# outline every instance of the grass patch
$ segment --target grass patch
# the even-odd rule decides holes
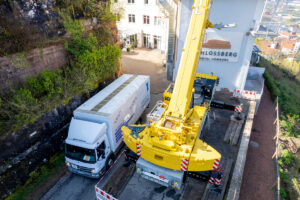
[[[23,186],[19,186],[16,191],[16,192],[7,197],[6,200],[21,200],[25,199],[28,195],[51,176],[56,173],[59,167],[63,166],[65,162],[65,156],[64,152],[60,152],[56,154],[47,162],[48,163],[41,167],[36,171],[32,173],[31,173],[30,177]]]

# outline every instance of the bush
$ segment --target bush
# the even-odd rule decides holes
[[[280,177],[281,181],[286,184],[289,182],[289,179],[287,175],[282,167],[281,162],[283,164],[281,160],[279,160],[280,170],[279,168]]]
[[[100,44],[95,36],[90,32],[87,36],[83,31],[82,25],[74,20],[67,16],[63,15],[64,20],[64,24],[68,33],[71,35],[70,41],[66,42],[65,45],[67,50],[75,59],[74,68],[80,69],[83,76],[81,79],[87,89],[91,89],[95,87],[99,80],[103,80],[106,77],[116,72],[119,59],[121,55],[121,51],[119,47],[105,44]]]
[[[80,22],[76,20],[72,20],[69,16],[66,15],[61,12],[62,13],[60,13],[64,20],[64,25],[66,29],[66,31],[70,34],[71,38],[70,41],[66,41],[65,43],[65,47],[68,52],[77,59],[83,54],[87,51],[92,51],[92,50],[97,48],[98,44],[97,38],[92,35],[91,33],[87,35],[85,35],[83,27],[80,23]]]
[[[118,48],[119,47],[107,45],[109,46],[104,46],[97,49],[95,49],[91,51],[87,51],[78,58],[78,65],[82,68],[82,72],[86,78],[86,82],[85,83],[86,87],[91,88],[95,82],[99,81],[99,77],[106,77],[111,74],[112,74],[117,70],[118,58],[120,57],[121,53],[120,49]]]
[[[294,115],[292,116],[288,115],[286,116],[282,116],[281,122],[281,126],[284,130],[285,136],[292,137],[297,137],[300,133],[298,129],[297,131],[297,124],[299,124],[300,123],[300,119],[298,115]]]
[[[292,161],[293,162],[295,159],[295,157],[291,154],[293,153],[290,153],[287,149],[283,149],[285,150],[282,150],[282,153],[280,158],[278,159],[282,162],[279,162],[283,164],[286,166],[286,165],[290,165]],[[282,165],[281,165],[282,167],[284,166]]]
[[[284,199],[288,198],[287,197],[287,194],[284,188],[281,187],[280,190],[280,196]]]
[[[32,89],[30,90],[34,92],[32,92],[35,97],[38,98],[42,97],[46,92],[44,89],[43,85],[42,85],[40,80],[37,78],[29,78],[27,82],[26,87]]]
[[[285,115],[289,115],[291,116],[296,115],[299,119],[300,113],[300,87],[299,83],[291,73],[284,68],[281,68],[280,66],[272,64],[270,61],[262,57],[259,65],[266,68],[264,75],[266,85],[270,91],[270,93],[274,101],[278,95],[279,101],[279,105]]]
[[[59,83],[61,82],[62,77],[61,70],[57,70],[56,72],[46,71],[42,72],[41,75],[41,83],[45,92],[46,92],[47,97],[49,97],[49,98],[56,94],[58,94],[58,95],[62,93],[62,89],[59,87]]]
[[[45,96],[49,97],[50,98],[55,95],[58,95],[62,93],[62,90],[60,86],[62,83],[64,78],[61,70],[56,70],[58,71],[52,72],[47,70],[43,72],[38,77],[30,78],[25,85],[25,89],[26,88],[31,91],[31,92],[35,98],[41,98]]]
[[[21,103],[28,104],[33,104],[37,102],[37,98],[36,100],[32,95],[30,90],[26,89],[21,89],[17,91],[17,93],[14,98],[15,101],[21,101]]]
[[[280,92],[277,86],[276,82],[269,72],[267,71],[265,71],[264,75],[263,75],[265,79],[265,83],[268,88],[269,89],[273,100],[275,100],[277,96],[280,96]]]

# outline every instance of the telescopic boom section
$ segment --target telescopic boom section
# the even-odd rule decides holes
[[[203,38],[205,34],[205,30],[207,27],[211,0],[196,0],[193,6],[193,12],[191,18],[188,32],[186,38],[186,40],[182,54],[180,63],[171,99],[169,106],[166,112],[167,115],[178,118],[184,118],[188,111],[193,91],[193,86],[195,75],[202,46]]]

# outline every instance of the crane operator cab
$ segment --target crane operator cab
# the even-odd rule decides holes
[[[214,95],[215,89],[219,82],[219,78],[217,76],[198,73],[197,72],[194,82],[194,92],[192,97],[191,106],[192,107],[195,105],[203,106],[207,107],[209,106]],[[173,93],[174,84],[170,84],[169,86],[164,93],[163,102],[168,105],[171,99],[172,91]]]

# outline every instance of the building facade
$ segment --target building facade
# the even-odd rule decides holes
[[[135,46],[161,50],[163,54],[167,54],[168,45],[169,23],[169,15],[167,11],[159,2],[158,0],[112,0],[112,11],[119,14],[121,16],[117,22],[117,26],[119,34],[121,40],[126,46],[131,45]]]
[[[235,89],[244,89],[245,85],[253,48],[255,36],[255,29],[259,27],[259,25],[265,4],[265,0],[214,0],[212,5],[209,19],[213,24],[220,23],[227,24],[236,23],[236,27],[221,30],[213,29],[207,29],[198,67],[197,72],[217,75],[220,79],[220,83],[217,89],[228,88],[231,92]],[[173,73],[173,79],[175,81],[180,61],[181,54],[188,28],[192,10],[193,0],[181,1],[180,8],[180,13],[177,21],[179,28],[179,33],[178,46],[175,59],[175,63]]]

